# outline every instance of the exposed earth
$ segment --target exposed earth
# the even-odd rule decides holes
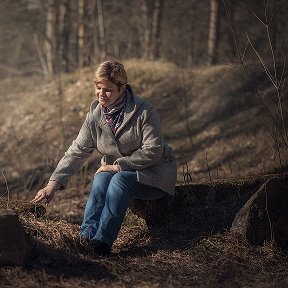
[[[129,211],[110,258],[97,258],[81,241],[78,233],[84,207],[89,191],[90,180],[98,166],[99,155],[95,153],[84,166],[78,175],[71,179],[69,188],[59,193],[48,207],[45,216],[39,219],[31,214],[20,214],[20,220],[39,245],[33,260],[27,267],[0,267],[0,287],[230,287],[288,287],[287,255],[269,243],[254,248],[243,239],[228,231],[219,233],[209,224],[202,236],[188,232],[201,223],[208,223],[213,211],[207,208],[203,219],[196,217],[186,223],[176,223],[168,227],[148,228],[145,222]],[[125,62],[131,83],[137,93],[152,102],[159,112],[166,141],[174,148],[178,164],[178,185],[216,181],[228,181],[249,176],[258,177],[279,171],[287,171],[287,148],[279,147],[281,166],[275,148],[275,144],[267,131],[274,126],[267,117],[267,112],[255,94],[253,83],[261,90],[271,113],[277,114],[277,100],[273,86],[260,68],[250,64],[251,79],[246,77],[240,67],[225,65],[184,70],[165,62],[145,62],[130,60]],[[0,81],[0,101],[1,105],[0,124],[0,168],[0,195],[5,204],[9,198],[28,202],[46,182],[55,165],[76,135],[89,108],[89,104],[93,98],[92,71],[84,70],[77,73],[59,76],[49,80],[39,77],[5,79]],[[288,103],[284,98],[284,109]],[[195,209],[195,205],[191,202],[191,209]],[[185,229],[185,225],[189,225],[190,229]]]
[[[136,92],[154,104],[160,115],[166,141],[174,148],[178,163],[178,183],[183,182],[183,171],[188,168],[193,180],[214,179],[271,173],[279,170],[279,166],[275,144],[266,128],[273,130],[273,124],[268,118],[269,113],[273,114],[275,119],[279,120],[277,96],[273,86],[261,68],[251,64],[249,80],[240,67],[228,64],[194,69],[181,69],[171,64],[163,62],[143,62],[130,60],[125,63],[128,71],[129,81]],[[47,177],[72,141],[76,136],[94,97],[92,70],[83,70],[77,73],[59,76],[49,81],[39,77],[21,78],[8,78],[0,81],[1,90],[0,95],[1,110],[0,119],[0,150],[1,148],[0,165],[10,183],[25,177],[27,183],[32,178]],[[269,110],[267,111],[255,93],[252,84],[257,86]],[[287,169],[287,149],[283,149],[281,156],[282,168]],[[88,171],[95,171],[99,163],[93,159],[89,160]],[[287,114],[287,97],[283,99],[285,113]],[[95,153],[95,158],[100,157]]]

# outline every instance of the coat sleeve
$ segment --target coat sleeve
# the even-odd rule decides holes
[[[158,162],[161,158],[163,153],[163,140],[160,121],[158,114],[155,109],[151,106],[148,110],[144,110],[142,115],[141,128],[140,134],[142,139],[141,147],[133,152],[131,155],[118,158],[114,163],[119,165],[121,170],[138,170],[146,168],[153,165]]]
[[[56,181],[62,185],[61,189],[65,188],[68,182],[69,178],[78,172],[85,161],[91,154],[96,147],[95,146],[91,133],[90,126],[90,122],[91,112],[89,112],[86,117],[86,119],[82,126],[76,139],[72,143],[71,145],[65,153],[63,157],[59,162],[55,170],[51,176],[49,181]]]

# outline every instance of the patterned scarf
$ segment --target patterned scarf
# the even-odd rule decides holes
[[[126,94],[122,97],[116,102],[116,106],[110,109],[107,107],[102,106],[102,110],[107,123],[108,123],[114,135],[121,124],[123,119],[124,109],[124,108],[126,104]]]

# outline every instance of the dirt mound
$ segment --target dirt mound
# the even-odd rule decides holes
[[[262,174],[273,171],[278,165],[272,146],[274,145],[266,128],[270,128],[273,124],[267,117],[268,112],[264,108],[255,94],[250,80],[258,79],[257,85],[267,91],[267,103],[271,113],[275,114],[277,109],[276,97],[264,72],[252,66],[253,79],[247,79],[240,68],[227,65],[218,65],[218,66],[192,70],[178,70],[176,74],[154,86],[146,95],[149,100],[154,103],[161,115],[166,140],[176,148],[179,167],[179,180],[183,180],[183,170],[188,168],[193,179],[212,179]],[[287,148],[282,156],[283,164],[287,169]]]
[[[278,163],[266,130],[259,119],[262,119],[267,127],[266,111],[260,106],[251,85],[250,80],[246,78],[241,69],[231,65],[222,65],[192,69],[181,69],[169,63],[153,61],[153,62],[131,60],[125,62],[130,78],[129,82],[134,86],[136,92],[153,103],[159,111],[166,141],[174,147],[178,163],[178,183],[183,182],[183,170],[190,173],[192,180],[225,178],[273,172]],[[85,70],[77,73],[59,76],[49,82],[39,78],[18,78],[4,80],[0,83],[1,89],[0,101],[3,108],[0,117],[0,147],[1,151],[0,164],[11,186],[17,185],[23,190],[29,190],[43,185],[58,161],[77,134],[94,95],[92,81],[92,70]],[[277,109],[274,99],[273,88],[262,70],[252,65],[251,71],[259,86],[267,91],[268,103],[273,109]],[[99,155],[95,154],[83,168],[79,181],[83,183],[86,174],[91,170],[91,176],[97,167]],[[283,160],[282,166],[287,167],[287,160]]]

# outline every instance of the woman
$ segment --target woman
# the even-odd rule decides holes
[[[96,171],[87,203],[85,208],[83,222],[81,226],[81,235],[89,241],[97,255],[108,256],[119,231],[131,199],[154,200],[159,199],[168,194],[174,194],[174,188],[176,180],[176,162],[173,157],[171,148],[163,142],[159,117],[152,105],[134,94],[132,89],[128,82],[126,71],[121,63],[113,61],[106,61],[101,63],[96,71],[94,80],[96,100],[92,104],[80,131],[77,137],[58,164],[46,187],[40,190],[31,202],[36,203],[44,201],[46,205],[52,200],[57,190],[64,189],[70,177],[78,172],[81,166],[88,156],[96,149],[103,155],[100,168]]]

